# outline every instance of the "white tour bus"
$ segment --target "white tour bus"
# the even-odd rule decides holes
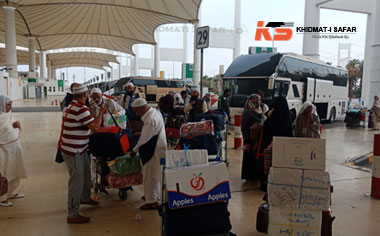
[[[309,101],[316,105],[318,114],[320,119],[333,121],[337,118],[344,116],[347,108],[348,94],[348,71],[342,68],[329,65],[319,60],[292,53],[262,53],[260,54],[249,54],[238,57],[229,67],[226,71],[223,78],[223,87],[231,90],[230,104],[232,116],[241,111],[248,96],[253,93],[261,95],[263,102],[270,106],[272,102],[273,98],[280,96],[286,97],[289,107],[295,118],[303,102]]]

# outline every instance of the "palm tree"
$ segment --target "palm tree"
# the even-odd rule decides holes
[[[350,60],[348,64],[346,66],[347,71],[348,69],[349,79],[349,90],[348,94],[349,98],[360,96],[361,90],[363,72],[363,68],[364,60],[355,59],[351,60]],[[358,87],[358,84],[359,80],[360,82]]]

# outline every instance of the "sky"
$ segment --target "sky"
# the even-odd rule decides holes
[[[263,1],[245,0],[241,0],[242,5],[241,16],[241,24],[243,31],[241,39],[241,54],[247,54],[249,46],[261,46],[268,47],[272,46],[272,42],[259,42],[254,40],[257,21],[262,20],[265,22],[273,21],[290,22],[294,22],[294,27],[299,26],[303,26],[304,20],[304,8],[305,0],[267,0]],[[339,43],[351,43],[351,57],[357,59],[364,59],[364,53],[365,36],[366,26],[366,15],[357,13],[321,9],[320,20],[320,26],[348,26],[357,28],[357,34],[351,34],[349,39],[320,39],[320,59],[336,65],[338,56],[338,47]],[[201,6],[201,26],[205,25],[218,28],[233,29],[234,23],[234,0],[203,0]],[[224,65],[225,71],[233,60],[232,55],[232,49],[208,48],[204,50],[204,75],[212,76],[218,74],[219,70],[219,65]],[[171,32],[174,26],[182,27],[184,24],[161,25],[160,40],[160,46],[168,48],[182,48],[183,36],[182,32]],[[290,41],[274,42],[279,52],[292,52],[302,54],[302,48],[303,34],[295,34],[295,28],[293,28],[293,36]],[[57,70],[57,75],[68,70],[69,76],[68,76],[70,83],[75,73],[76,82],[84,82],[84,72],[88,79],[105,72],[94,69],[87,68],[85,73],[83,68],[70,68],[66,69]],[[162,61],[159,68],[164,71],[167,78],[181,78],[181,62]],[[151,53],[151,45],[140,45],[139,48],[140,57],[150,57]],[[189,48],[188,49],[188,62],[192,62],[193,58],[193,35],[189,32],[188,37]],[[141,75],[150,76],[150,71],[141,70]],[[19,69],[27,70],[28,66],[23,66]],[[346,52],[342,52],[342,57],[348,56]],[[115,69],[119,68],[115,65]],[[125,72],[122,76],[126,76]]]

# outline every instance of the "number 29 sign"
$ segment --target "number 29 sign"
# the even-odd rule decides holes
[[[196,33],[196,48],[199,49],[208,48],[209,46],[209,26],[203,26],[205,27],[201,27],[197,28]]]

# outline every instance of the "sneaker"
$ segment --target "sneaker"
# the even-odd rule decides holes
[[[88,223],[90,219],[89,217],[85,217],[85,216],[78,215],[77,217],[73,218],[67,218],[67,223],[70,224],[75,224]]]
[[[5,207],[9,207],[13,205],[11,202],[7,201],[2,201],[4,202],[0,202],[0,206]]]
[[[97,206],[100,205],[100,202],[96,201],[92,199],[91,199],[87,202],[80,201],[80,204],[85,205]]]

